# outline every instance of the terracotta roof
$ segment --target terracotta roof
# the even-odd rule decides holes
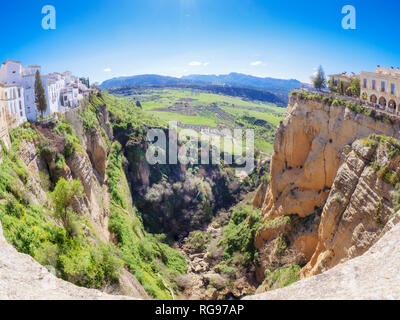
[[[1,84],[0,82],[0,87],[5,87],[3,88],[8,87],[21,87],[21,85],[19,84]]]
[[[10,62],[18,64],[22,64],[21,63],[20,61],[16,61],[8,60],[4,62],[1,64],[6,64]]]

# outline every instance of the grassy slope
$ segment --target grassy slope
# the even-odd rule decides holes
[[[158,299],[171,299],[170,290],[178,291],[172,278],[187,271],[184,257],[165,243],[163,235],[153,235],[145,232],[139,213],[132,204],[129,186],[122,167],[123,155],[117,142],[112,144],[107,171],[111,202],[109,228],[115,235],[118,241],[117,247],[111,243],[102,243],[95,234],[86,217],[80,217],[76,222],[80,229],[85,225],[92,230],[92,237],[80,232],[75,236],[69,237],[64,227],[55,221],[49,197],[49,203],[37,205],[31,204],[29,198],[30,190],[29,186],[30,174],[18,154],[24,141],[31,141],[35,143],[38,153],[46,148],[46,142],[37,131],[30,128],[29,124],[11,131],[12,146],[9,151],[3,148],[0,166],[0,218],[6,238],[19,251],[30,255],[61,277],[78,285],[100,289],[118,279],[119,270],[125,265],[137,278],[149,294]],[[121,99],[105,94],[103,98],[93,97],[82,116],[84,127],[87,132],[101,129],[97,119],[97,112],[100,106],[106,104],[116,118],[122,119],[120,126],[131,124],[140,135],[145,132],[144,126],[151,126],[159,124],[157,119],[132,106],[126,99]],[[72,152],[80,151],[80,143],[69,124],[61,122],[55,129],[64,128],[66,138],[73,142]],[[51,192],[48,174],[39,172],[43,180],[42,187],[44,191]]]
[[[119,142],[114,142],[111,149],[107,172],[111,199],[109,229],[116,235],[122,259],[125,264],[141,283],[149,294],[158,299],[171,299],[170,289],[177,291],[177,287],[172,280],[175,276],[186,272],[186,263],[184,258],[181,254],[164,243],[165,235],[154,235],[145,232],[140,214],[132,204],[129,186],[122,166],[123,154]],[[103,98],[93,97],[86,114],[95,113],[99,106],[106,103],[108,109],[113,116],[114,120],[119,122],[118,129],[126,127],[128,124],[134,127],[138,135],[145,134],[145,127],[159,126],[159,120],[137,108],[126,99],[117,98],[111,95],[103,94]],[[93,118],[84,114],[84,118]],[[114,129],[116,124],[112,122]]]

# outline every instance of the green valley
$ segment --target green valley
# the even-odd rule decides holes
[[[273,141],[275,129],[283,119],[285,112],[285,108],[278,107],[274,104],[253,100],[246,98],[230,96],[192,89],[182,88],[183,89],[171,88],[122,87],[122,88],[109,89],[109,92],[117,96],[128,98],[142,108],[147,114],[151,114],[160,119],[162,123],[166,124],[170,121],[177,121],[185,125],[192,125],[199,128],[216,128],[220,129],[225,128],[232,129],[236,128],[245,129],[253,129],[255,133],[255,148],[261,152],[271,154],[273,149]]]

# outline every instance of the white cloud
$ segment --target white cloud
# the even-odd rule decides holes
[[[197,61],[193,61],[189,63],[189,66],[200,66],[203,64],[201,62]]]
[[[193,61],[188,64],[188,65],[193,67],[200,66],[206,66],[210,64],[207,62]]]
[[[106,68],[102,71],[107,72],[111,72],[112,71],[111,68]]]
[[[250,65],[253,66],[259,66],[263,65],[263,62],[261,61],[253,61],[255,62],[251,62]]]

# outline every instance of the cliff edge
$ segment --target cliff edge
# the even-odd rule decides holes
[[[256,273],[259,281],[264,281],[258,292],[266,291],[284,286],[303,278],[323,273],[324,277],[316,279],[325,279],[325,272],[339,264],[362,255],[395,225],[399,219],[400,187],[399,181],[400,165],[400,120],[396,116],[357,104],[357,102],[327,95],[302,92],[294,92],[291,96],[286,119],[279,127],[276,134],[270,171],[271,181],[262,206],[263,223],[255,239],[255,245],[260,255],[260,263]],[[273,280],[283,273],[288,274],[288,280],[282,285],[277,285]],[[354,276],[354,272],[349,272],[349,277]],[[365,272],[373,273],[372,268]]]
[[[119,296],[109,295],[97,290],[78,287],[69,282],[60,279],[53,275],[44,267],[34,260],[31,256],[17,252],[15,248],[8,244],[3,235],[2,227],[0,222],[0,300],[96,300],[126,300],[135,298],[124,296]]]
[[[374,245],[363,255],[348,261],[333,268],[323,273],[300,281],[288,287],[252,296],[245,297],[245,300],[318,300],[343,299],[350,300],[381,299],[400,299],[400,278],[399,274],[400,266],[400,248],[398,244],[400,240],[400,225],[396,225],[389,231]]]

